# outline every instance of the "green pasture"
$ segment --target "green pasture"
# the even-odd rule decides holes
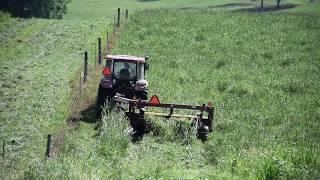
[[[102,33],[105,34],[106,21],[78,21],[80,20],[67,21],[36,19],[10,19],[6,22],[6,28],[2,28],[0,39],[1,42],[0,47],[0,88],[0,102],[1,112],[0,139],[5,141],[6,145],[6,156],[4,162],[1,157],[1,176],[16,170],[31,164],[35,161],[39,161],[43,160],[46,140],[46,134],[56,133],[57,129],[64,124],[66,119],[69,115],[69,100],[73,91],[74,81],[79,79],[79,67],[83,66],[84,51],[90,51],[89,60],[93,63],[93,54],[97,39]],[[1,18],[6,19],[6,15],[1,14]]]
[[[129,9],[129,15],[131,15],[134,11],[138,11],[148,9],[158,9],[162,8],[171,9],[192,9],[199,8],[203,9],[220,10],[234,10],[246,8],[255,8],[260,7],[260,1],[256,0],[243,0],[239,1],[225,0],[214,0],[216,1],[208,0],[120,0],[99,0],[95,1],[81,0],[73,0],[68,6],[68,13],[63,19],[80,19],[85,20],[108,19],[113,21],[116,14],[117,8],[125,9]],[[306,0],[282,0],[280,5],[298,5],[294,8],[290,8],[282,10],[283,11],[310,13],[310,12],[319,14],[320,5],[319,0],[314,0],[310,3]],[[264,4],[267,9],[276,5],[276,0],[264,0]]]
[[[95,1],[75,0],[69,4],[69,12],[62,20],[28,19],[11,18],[8,14],[0,13],[0,139],[5,140],[6,146],[5,158],[0,160],[0,177],[4,179],[13,178],[71,179],[182,178],[268,179],[272,178],[289,179],[313,179],[319,177],[320,166],[319,137],[320,100],[319,96],[320,40],[319,1],[303,1],[297,0],[280,2],[284,4],[298,4],[293,8],[260,12],[241,11],[245,8],[253,8],[259,6],[260,1],[202,1],[190,0],[182,1],[172,0],[136,1],[122,0]],[[166,122],[150,117],[159,131],[147,135],[142,142],[136,144],[130,143],[127,134],[127,124],[118,113],[103,118],[103,127],[94,131],[95,124],[91,123],[81,122],[78,127],[68,133],[59,158],[44,163],[44,156],[47,134],[56,133],[70,115],[69,102],[82,67],[83,52],[88,50],[90,64],[94,58],[94,49],[98,37],[102,37],[104,43],[107,29],[111,29],[114,16],[118,7],[129,10],[130,21],[123,27],[113,54],[149,55],[151,67],[147,75],[150,86],[150,95],[157,94],[162,102],[168,102],[190,104],[199,104],[211,101],[217,109],[216,116],[215,132],[210,135],[208,142],[202,143],[194,138],[193,129],[183,123]],[[276,3],[273,1],[266,1],[267,8]],[[90,98],[94,99],[96,92],[90,90]]]
[[[162,102],[171,102],[193,104],[211,101],[217,108],[215,130],[211,135],[208,142],[202,143],[194,138],[193,130],[187,124],[150,118],[156,125],[158,131],[145,136],[142,142],[135,144],[129,142],[126,133],[126,122],[121,122],[123,118],[116,115],[104,117],[104,125],[94,136],[88,125],[81,123],[78,132],[74,131],[66,143],[63,158],[50,162],[49,168],[42,165],[31,166],[26,175],[38,177],[49,171],[49,176],[67,178],[124,178],[184,178],[271,179],[313,178],[319,176],[319,114],[320,110],[319,87],[319,31],[320,23],[317,16],[277,14],[261,14],[218,12],[203,10],[154,10],[136,13],[125,27],[113,53],[122,54],[149,55],[151,68],[147,75],[150,85],[150,94],[157,94]]]

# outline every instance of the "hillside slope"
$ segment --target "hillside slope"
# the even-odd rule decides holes
[[[65,124],[65,121],[69,115],[69,100],[72,93],[73,81],[79,77],[78,70],[83,64],[83,54],[86,49],[93,53],[96,45],[97,38],[101,35],[107,22],[103,21],[67,21],[36,19],[15,19],[1,13],[0,16],[3,21],[1,21],[0,44],[0,88],[0,107],[1,111],[0,118],[1,123],[0,128],[0,139],[5,141],[5,145],[6,152],[4,162],[1,157],[1,176],[19,174],[11,172],[19,171],[34,162],[43,161],[46,143],[46,134],[55,133],[59,127]],[[90,54],[90,60],[92,60],[93,54]]]
[[[113,54],[150,55],[151,70],[146,74],[150,85],[150,94],[157,94],[162,102],[171,102],[192,104],[212,101],[217,109],[215,131],[211,134],[208,142],[204,143],[194,139],[192,132],[182,124],[149,117],[156,123],[158,131],[145,136],[144,140],[139,143],[130,143],[126,134],[127,123],[117,113],[103,118],[104,124],[96,133],[85,123],[80,123],[78,131],[73,131],[66,141],[63,152],[60,158],[49,162],[45,167],[41,163],[30,167],[26,172],[27,177],[86,178],[178,178],[225,178],[229,179],[308,178],[319,177],[320,157],[319,150],[320,86],[318,82],[320,65],[319,38],[320,21],[318,15],[282,13],[253,13],[217,12],[205,10],[149,10],[135,14],[124,28]]]

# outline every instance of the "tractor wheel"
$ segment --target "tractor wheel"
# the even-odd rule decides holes
[[[97,108],[96,113],[97,117],[101,117],[102,113],[102,108],[105,104],[105,103],[108,98],[108,92],[106,88],[104,88],[100,85],[99,85],[97,98],[96,107]]]
[[[203,141],[203,142],[207,140],[208,139],[209,127],[205,125],[203,125],[198,129],[197,138],[199,139]]]

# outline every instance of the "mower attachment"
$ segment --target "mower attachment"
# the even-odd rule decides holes
[[[133,128],[134,136],[138,137],[142,137],[146,133],[147,129],[147,124],[145,120],[145,115],[149,115],[158,116],[166,118],[172,118],[170,117],[176,118],[189,119],[192,121],[191,124],[192,126],[196,126],[197,130],[197,137],[203,141],[207,139],[208,133],[213,131],[214,112],[214,108],[209,102],[208,105],[203,104],[202,106],[196,105],[188,105],[174,104],[160,103],[160,102],[157,96],[153,96],[150,101],[144,100],[139,100],[124,98],[117,95],[112,98],[113,104],[117,103],[122,103],[129,104],[129,108],[126,114],[130,122],[130,124]],[[173,114],[173,109],[181,109],[196,110],[201,111],[195,115],[187,115]],[[168,114],[164,113],[148,112],[145,107],[168,108],[171,110]],[[204,117],[204,113],[206,113],[208,117]]]

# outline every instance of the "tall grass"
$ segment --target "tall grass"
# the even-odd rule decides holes
[[[104,115],[101,121],[102,121],[102,125],[100,128],[100,142],[101,142],[100,146],[99,151],[101,155],[105,156],[106,159],[110,159],[115,163],[117,163],[118,158],[120,158],[127,155],[126,154],[127,148],[130,140],[129,138],[129,134],[128,123],[125,118],[123,114],[108,113],[107,117]]]
[[[319,114],[319,83],[316,83],[319,76],[319,35],[319,22],[316,17],[298,14],[253,14],[191,10],[185,11],[158,10],[138,12],[126,26],[113,53],[118,54],[150,55],[151,70],[146,74],[150,85],[150,94],[157,94],[162,102],[172,102],[192,104],[212,101],[217,109],[215,117],[215,132],[209,135],[209,140],[205,143],[195,140],[194,132],[189,124],[149,117],[154,124],[154,130],[137,143],[130,143],[126,131],[126,122],[123,117],[113,113],[104,117],[99,136],[87,135],[91,127],[82,123],[69,139],[62,157],[56,161],[52,161],[52,165],[63,164],[51,170],[58,173],[64,164],[69,171],[63,177],[68,177],[74,174],[74,165],[83,170],[75,177],[94,178],[172,178],[281,179],[319,178]],[[37,166],[38,170],[27,170],[27,175],[42,174],[42,167]],[[53,173],[51,177],[60,177]],[[60,162],[71,161],[65,164]]]
[[[0,128],[0,139],[6,140],[6,156],[4,161],[1,160],[0,166],[1,176],[20,175],[25,167],[44,158],[43,154],[45,150],[47,134],[54,134],[60,126],[63,126],[69,115],[69,99],[73,91],[72,84],[74,76],[79,82],[79,74],[75,75],[83,64],[83,54],[85,50],[90,51],[89,58],[89,64],[93,63],[94,51],[98,36],[106,30],[102,25],[108,22],[100,21],[66,21],[35,19],[15,19],[9,18],[0,24],[8,24],[5,30],[0,31],[1,40],[0,47],[0,64],[1,68],[0,87],[0,105],[1,109],[0,118],[1,123]]]
[[[139,12],[133,17],[120,38],[118,46],[113,53],[120,54],[149,55],[151,67],[147,75],[150,85],[150,93],[158,95],[162,102],[201,103],[211,100],[217,108],[215,131],[203,147],[207,161],[205,167],[214,169],[213,174],[239,176],[245,178],[251,177],[264,179],[283,178],[319,177],[319,171],[318,159],[314,156],[310,157],[312,163],[307,165],[299,165],[294,163],[294,157],[304,157],[306,152],[300,149],[313,149],[315,154],[319,154],[319,145],[317,141],[320,137],[318,131],[319,126],[317,113],[319,109],[319,85],[318,81],[319,73],[319,27],[318,15],[311,16],[300,14],[264,14],[217,12],[205,10],[186,10],[182,11],[164,10]],[[290,153],[292,156],[283,156]]]
[[[36,178],[75,179],[92,179],[106,177],[117,177],[119,172],[117,171],[119,162],[127,153],[130,139],[127,132],[128,128],[128,124],[122,114],[112,113],[102,119],[102,124],[97,132],[99,133],[92,135],[96,138],[89,137],[84,133],[88,133],[87,125],[81,124],[80,127],[68,136],[62,152],[58,159],[49,160],[45,163],[41,162],[31,165],[24,173],[24,177],[28,179]],[[82,147],[79,147],[80,143]]]
[[[121,115],[113,114],[102,119],[103,124],[98,134],[93,129],[93,124],[80,123],[79,128],[69,133],[61,156],[44,164],[40,154],[45,151],[44,135],[55,130],[68,113],[66,109],[68,97],[71,89],[68,78],[77,68],[74,62],[82,57],[83,46],[89,49],[85,40],[80,39],[84,34],[89,43],[94,42],[104,27],[103,21],[86,22],[76,21],[72,23],[65,21],[25,20],[16,34],[6,36],[7,44],[0,44],[2,52],[0,64],[5,67],[1,74],[5,81],[2,86],[1,96],[2,106],[9,105],[1,114],[1,137],[9,138],[12,158],[18,161],[5,161],[6,168],[1,168],[1,175],[5,175],[6,170],[15,168],[28,167],[23,174],[26,178],[78,179],[113,178],[210,178],[246,179],[305,178],[309,179],[319,177],[319,117],[320,112],[319,77],[319,16],[300,13],[272,13],[256,14],[192,9],[190,10],[157,10],[140,12],[133,16],[123,30],[117,46],[113,53],[140,55],[150,55],[151,70],[146,74],[150,85],[150,94],[157,94],[162,102],[170,102],[192,104],[211,101],[217,109],[215,131],[204,144],[194,139],[194,130],[186,123],[159,120],[152,118],[155,124],[155,130],[138,143],[130,143],[126,131],[127,123]],[[19,68],[6,69],[13,64],[20,64]],[[57,29],[68,33],[57,32]],[[68,42],[72,43],[73,50]],[[18,78],[17,72],[21,73]]]

